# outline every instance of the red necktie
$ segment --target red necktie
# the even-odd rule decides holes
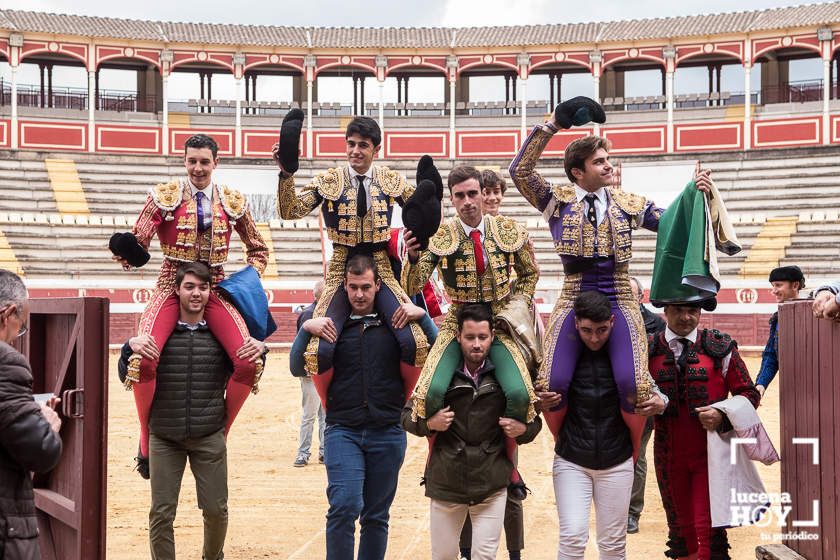
[[[481,235],[480,231],[474,228],[470,233],[470,238],[472,239],[476,264],[476,270],[479,276],[483,275],[485,271],[484,255],[480,237]]]

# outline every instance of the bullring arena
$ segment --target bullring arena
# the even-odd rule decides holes
[[[108,298],[109,323],[100,347],[115,349],[134,334],[163,259],[155,240],[150,262],[142,269],[124,273],[110,258],[107,241],[114,232],[130,230],[150,187],[183,174],[182,143],[194,133],[214,136],[222,159],[216,179],[245,191],[271,253],[263,282],[278,329],[268,341],[272,349],[259,393],[248,400],[229,437],[230,519],[226,558],[323,558],[326,471],[313,460],[306,468],[293,468],[300,418],[300,385],[288,372],[288,348],[294,336],[295,309],[312,301],[312,285],[324,272],[322,230],[316,213],[297,221],[282,221],[276,213],[276,166],[270,155],[283,116],[294,107],[306,113],[298,187],[322,169],[343,165],[344,128],[353,114],[375,117],[384,131],[381,162],[412,178],[418,157],[431,154],[444,174],[459,162],[499,170],[510,183],[506,168],[531,126],[544,120],[558,102],[576,94],[597,98],[607,111],[607,122],[558,133],[539,165],[552,183],[566,183],[561,157],[568,142],[594,133],[610,138],[628,190],[667,198],[682,189],[696,160],[711,169],[744,251],[719,261],[723,278],[717,311],[703,315],[703,324],[730,333],[747,355],[750,373],[755,377],[775,304],[766,278],[779,265],[800,265],[810,288],[838,278],[840,250],[840,89],[840,2],[757,11],[603,23],[471,28],[311,28],[173,23],[0,10],[0,266],[22,275],[32,298]],[[94,539],[63,529],[57,558],[143,559],[148,553],[148,483],[132,471],[138,433],[133,399],[117,381],[113,350],[99,380],[103,394],[80,401],[88,420],[67,418],[62,433],[75,458],[97,453],[101,459],[62,467],[37,502],[60,525],[99,528]],[[784,542],[803,556],[777,556],[755,548],[783,542],[771,535],[792,529],[752,527],[730,530],[732,558],[840,558],[840,523],[832,481],[837,435],[820,446],[824,468],[784,472],[780,464],[758,468],[769,492],[790,492],[797,483],[821,501],[820,542]],[[426,441],[411,436],[391,517],[388,559],[429,557],[429,503],[419,483],[426,454]],[[546,431],[521,451],[520,465],[532,494],[525,500],[526,558],[556,557],[557,517],[551,480],[552,441]],[[758,410],[785,462],[785,424],[822,436],[840,408],[818,401],[807,419],[809,401],[797,397],[780,408],[780,392],[798,385],[782,371]],[[502,213],[527,224],[542,273],[536,297],[542,314],[549,313],[564,275],[544,220],[513,187],[508,189]],[[647,490],[640,534],[628,535],[628,558],[663,558],[666,527],[649,451]],[[179,557],[199,556],[203,528],[190,473],[186,473],[175,530]],[[630,271],[649,287],[654,262],[655,235],[638,230]],[[83,388],[81,364],[98,361],[94,351],[67,353],[78,385]],[[244,263],[241,247],[234,246],[225,271],[234,272]],[[188,82],[197,94],[188,99],[173,96],[174,85]],[[503,94],[489,100],[481,93],[488,83]],[[96,406],[108,411],[95,435]],[[809,387],[818,395],[830,369]],[[593,522],[587,558],[596,558]],[[106,78],[123,84],[108,90]]]

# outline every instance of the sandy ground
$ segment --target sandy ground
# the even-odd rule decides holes
[[[297,446],[300,411],[300,382],[288,373],[288,354],[271,352],[259,395],[250,397],[229,436],[230,521],[226,549],[226,559],[319,559],[325,556],[326,472],[316,461],[303,469],[292,466]],[[132,396],[114,381],[109,390],[107,559],[132,560],[148,557],[148,513],[150,496],[148,483],[131,470],[137,443],[137,424]],[[392,512],[387,558],[395,560],[420,560],[430,558],[428,504],[419,485],[427,449],[425,441],[411,435]],[[520,448],[521,471],[533,493],[525,500],[526,547],[523,557],[534,560],[555,558],[558,542],[557,517],[551,480],[552,444],[548,431],[542,432],[535,442]],[[652,451],[649,447],[648,481],[640,534],[628,535],[628,559],[664,558],[665,520],[653,470]],[[196,504],[194,482],[188,468],[184,479],[175,531],[178,558],[201,558],[202,520]],[[749,527],[730,531],[731,557],[737,560],[755,559],[754,546],[770,542],[761,538],[761,528]],[[759,411],[777,448],[779,443],[778,385],[773,385]],[[778,464],[771,467],[758,466],[768,491],[779,492],[780,469]],[[593,514],[586,560],[597,559]],[[759,359],[749,359],[748,364],[752,373],[758,371]],[[506,552],[500,551],[498,558],[507,558]],[[117,358],[112,357],[112,373]]]

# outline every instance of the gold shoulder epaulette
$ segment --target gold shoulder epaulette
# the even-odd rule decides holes
[[[225,211],[231,219],[235,220],[240,218],[245,214],[247,207],[247,200],[241,192],[226,185],[216,186],[220,201]]]
[[[315,176],[313,181],[316,183],[318,193],[325,199],[335,201],[340,197],[343,191],[344,186],[343,176],[344,178],[343,170],[339,168],[331,168],[326,171]]]
[[[509,253],[519,251],[528,240],[528,236],[527,229],[520,223],[512,219],[502,216],[493,217],[491,216],[485,216],[485,225],[491,236],[502,250]]]
[[[556,199],[561,203],[568,204],[576,202],[576,197],[575,190],[573,185],[563,185],[561,186],[556,186],[552,187],[552,191]]]
[[[375,166],[375,172],[377,181],[383,193],[394,198],[402,196],[406,188],[407,184],[403,175],[396,171],[392,170],[385,166]]]
[[[162,210],[166,212],[173,212],[180,204],[183,197],[183,188],[179,181],[172,181],[168,183],[161,183],[150,189],[150,194],[155,204]]]
[[[630,193],[620,189],[609,187],[607,190],[614,203],[624,212],[632,216],[638,215],[644,210],[646,203],[646,198],[640,195]]]
[[[434,254],[438,256],[447,256],[452,254],[459,248],[459,236],[456,228],[459,227],[454,219],[443,223],[434,235],[430,238],[428,249]]]

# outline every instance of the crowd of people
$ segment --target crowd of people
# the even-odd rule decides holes
[[[319,208],[333,249],[325,278],[313,287],[314,301],[299,316],[289,367],[301,384],[302,422],[294,467],[305,467],[311,460],[315,419],[319,425],[317,458],[327,473],[326,559],[384,559],[388,541],[389,515],[407,445],[407,434],[428,439],[429,451],[423,479],[429,512],[432,559],[495,559],[503,531],[509,559],[519,560],[525,547],[523,504],[528,490],[518,468],[518,446],[532,442],[545,425],[554,439],[553,481],[559,525],[558,559],[582,559],[589,536],[590,509],[595,508],[597,547],[602,560],[626,558],[626,534],[637,532],[644,504],[647,446],[653,432],[656,477],[669,529],[661,538],[669,558],[716,560],[729,558],[726,525],[717,520],[715,482],[706,434],[731,435],[734,421],[727,411],[756,408],[778,371],[778,321],[775,313],[755,384],[731,336],[700,326],[701,312],[716,307],[714,293],[666,300],[661,317],[644,306],[645,287],[629,274],[633,230],[641,227],[657,232],[664,210],[645,198],[615,187],[609,140],[592,135],[569,143],[563,160],[568,186],[552,186],[535,170],[543,149],[560,129],[604,119],[600,105],[581,97],[559,105],[553,116],[531,131],[509,168],[515,187],[545,218],[565,273],[563,287],[545,327],[533,299],[540,271],[527,229],[501,209],[507,185],[498,172],[456,165],[444,180],[427,155],[419,162],[416,185],[376,162],[382,135],[375,120],[356,116],[346,128],[347,165],[320,173],[300,191],[295,187],[302,114],[294,109],[286,116],[274,156],[279,165],[278,210],[284,219],[298,219]],[[175,559],[174,524],[183,472],[189,459],[204,520],[203,559],[222,560],[228,519],[226,437],[247,396],[257,389],[273,324],[259,281],[269,254],[241,193],[212,181],[219,150],[213,138],[196,134],[185,142],[185,178],[153,187],[133,231],[112,238],[113,259],[127,270],[146,264],[151,238],[158,236],[164,256],[155,292],[140,321],[139,332],[124,344],[119,361],[120,378],[133,391],[140,427],[136,469],[151,485],[149,536],[152,559]],[[62,451],[55,399],[36,405],[28,363],[9,343],[27,330],[26,289],[16,274],[0,270],[0,460],[3,558],[38,558],[36,521],[30,472],[53,469]],[[806,282],[797,266],[772,269],[768,278],[779,304],[798,298]],[[223,271],[234,230],[245,245],[249,274],[230,284]],[[815,317],[840,317],[840,283],[819,287],[813,307]],[[715,196],[709,171],[698,168],[687,196]],[[455,215],[443,220],[444,183]],[[403,227],[392,226],[395,205],[402,206]]]

